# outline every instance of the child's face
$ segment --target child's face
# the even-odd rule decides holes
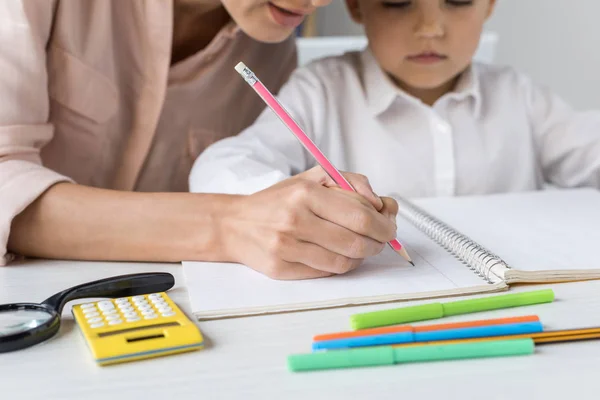
[[[316,8],[329,4],[332,0],[221,0],[227,11],[244,32],[254,39],[264,42],[279,42],[284,40],[291,35],[294,31],[302,22],[306,16],[314,12]]]
[[[421,90],[434,89],[446,86],[470,65],[473,56],[477,49],[483,26],[493,9],[496,0],[346,0],[353,19],[357,22],[363,24],[373,53],[379,64],[396,82],[401,88]]]

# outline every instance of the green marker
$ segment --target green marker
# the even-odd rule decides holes
[[[422,305],[357,314],[351,316],[351,325],[354,330],[409,323],[440,318],[448,316],[522,306],[552,302],[554,299],[554,292],[550,289],[535,291],[501,295],[457,301],[445,303],[433,303]]]
[[[288,357],[288,367],[291,371],[296,372],[329,369],[348,368],[390,365],[402,363],[492,357],[534,354],[535,345],[532,338],[522,339],[504,340],[481,342],[420,346],[395,348],[391,346],[376,347],[346,350],[336,350],[293,355]]]

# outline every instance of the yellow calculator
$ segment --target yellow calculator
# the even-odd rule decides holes
[[[101,365],[106,365],[196,350],[203,348],[203,336],[195,324],[187,318],[165,292],[74,305],[72,309],[73,315],[97,363]]]

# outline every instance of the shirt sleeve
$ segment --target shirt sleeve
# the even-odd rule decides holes
[[[224,139],[211,145],[197,158],[191,171],[189,184],[191,192],[241,194],[251,194],[264,189],[289,177],[304,171],[315,165],[314,161],[295,137],[278,118],[270,108],[266,108],[252,125],[237,136]],[[319,141],[311,134],[315,118],[321,118],[318,106],[323,89],[318,77],[305,68],[295,71],[291,78],[283,87],[277,97],[283,106],[314,142]],[[255,101],[263,101],[257,94]]]
[[[41,166],[40,149],[53,138],[53,127],[48,123],[49,113],[48,81],[46,69],[46,47],[50,33],[55,5],[55,1],[43,0],[15,0],[0,2],[0,99],[0,265],[5,265],[13,258],[6,252],[12,219],[21,212],[53,184],[70,179]]]
[[[549,183],[563,188],[586,187],[600,188],[600,111],[592,111],[578,112],[574,110],[564,101],[546,88],[534,86],[528,81],[525,86],[527,91],[528,107],[533,130],[539,151],[538,157],[545,180]]]

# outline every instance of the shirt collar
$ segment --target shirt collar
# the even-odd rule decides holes
[[[482,99],[480,85],[480,78],[478,68],[476,64],[471,64],[461,75],[454,91],[446,95],[446,97],[459,101],[464,101],[470,98],[473,100],[473,114],[475,118],[479,118],[481,113],[481,105]]]
[[[366,48],[361,55],[362,63],[362,77],[366,101],[368,106],[374,115],[378,116],[387,110],[398,96],[400,91],[378,64],[371,52],[369,48]]]
[[[365,94],[367,104],[374,116],[378,116],[389,109],[397,98],[401,98],[412,103],[420,103],[420,101],[398,88],[381,68],[374,57],[369,48],[366,48],[361,55],[362,61],[362,75]],[[442,99],[447,98],[453,99],[459,101],[463,101],[469,98],[473,98],[473,113],[475,118],[479,118],[481,109],[481,98],[479,76],[476,65],[472,64],[462,73],[454,91],[442,97]]]

